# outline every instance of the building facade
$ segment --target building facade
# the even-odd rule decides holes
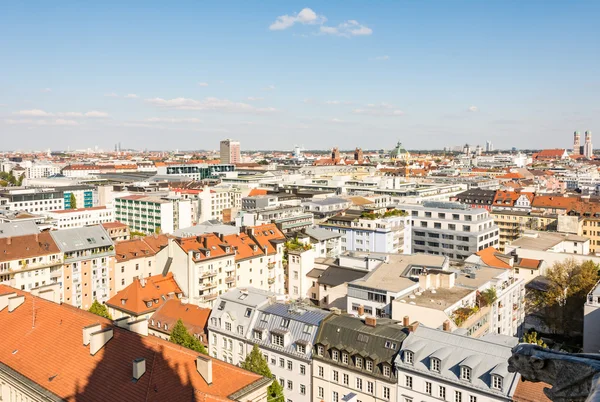
[[[44,212],[43,214],[53,220],[53,225],[54,229],[59,229],[74,228],[100,224],[102,224],[114,221],[114,212],[113,208],[102,206],[97,207],[74,209],[69,209]]]
[[[229,139],[220,141],[220,160],[222,164],[232,164],[241,163],[240,142]]]
[[[174,230],[191,226],[192,222],[191,202],[187,200],[140,195],[131,195],[126,197],[115,198],[115,219],[128,225],[132,231],[136,231],[148,234],[151,233],[173,233]]]

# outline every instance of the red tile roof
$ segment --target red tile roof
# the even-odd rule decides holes
[[[539,195],[534,197],[534,199],[532,203],[532,207],[537,208],[565,209],[569,209],[573,204],[579,201],[580,197],[565,197],[553,195]]]
[[[197,261],[221,257],[234,254],[233,248],[225,243],[215,234],[203,234],[205,235],[174,239],[186,253],[194,252],[193,260]],[[227,252],[228,246],[230,250]]]
[[[263,224],[263,225],[251,227],[254,233],[253,238],[258,242],[260,246],[263,250],[267,247],[267,254],[269,255],[276,254],[277,250],[273,245],[271,241],[274,240],[285,240],[285,235],[279,230],[275,224]]]
[[[102,226],[106,229],[113,229],[124,228],[128,227],[128,225],[124,223],[122,223],[118,221],[113,221],[115,222],[110,222],[102,223]]]
[[[489,247],[479,251],[476,253],[486,265],[493,267],[510,269],[511,267],[509,264],[501,260],[498,256],[503,256],[503,254],[493,247]]]
[[[547,398],[543,391],[544,388],[551,388],[551,385],[541,382],[536,383],[527,381],[519,381],[516,388],[515,392],[513,395],[513,402],[551,402],[550,398]]]
[[[537,269],[541,266],[542,260],[533,259],[525,258],[521,258],[517,260],[514,265],[515,267],[531,269]]]
[[[190,304],[184,304],[178,299],[169,299],[150,317],[149,328],[162,332],[170,334],[170,330],[176,323],[178,319],[181,319],[190,334],[195,335],[203,335],[212,309],[204,308]],[[167,324],[167,330],[163,329],[165,324]],[[203,339],[203,343],[207,343],[207,339]],[[158,324],[160,322],[160,328]]]
[[[249,196],[266,195],[267,195],[267,190],[263,189],[251,189],[248,195]]]
[[[137,278],[128,286],[107,301],[106,305],[115,309],[137,316],[150,312],[155,311],[166,302],[169,298],[173,298],[182,292],[174,278],[172,273],[169,272],[165,277],[161,274],[145,278],[141,280]]]
[[[20,260],[60,253],[60,251],[49,232],[40,232],[42,233],[15,237],[0,238],[0,262]]]
[[[208,385],[196,369],[196,359],[198,353],[153,336],[143,336],[112,325],[111,321],[65,304],[60,305],[35,297],[35,321],[33,326],[34,297],[27,293],[0,284],[0,294],[13,293],[26,296],[24,303],[9,314],[7,307],[0,312],[0,362],[55,395],[68,401],[125,401],[188,402],[192,400],[201,401],[230,401],[229,396],[249,386],[253,387],[265,384],[262,377],[216,359],[212,359],[212,384]],[[113,328],[114,336],[94,355],[90,355],[90,348],[82,344],[82,328],[95,324]],[[143,357],[146,361],[146,373],[136,382],[132,381],[132,360]]]
[[[131,260],[131,259],[147,257],[154,255],[163,247],[168,244],[168,237],[165,235],[157,235],[156,237],[152,236],[117,242],[115,245],[115,257],[118,262]]]
[[[264,256],[264,252],[261,246],[245,233],[238,233],[240,234],[235,234],[224,236],[224,240],[227,244],[231,245],[236,253],[235,259],[237,261],[235,262],[259,256]]]

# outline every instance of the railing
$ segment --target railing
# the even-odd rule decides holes
[[[217,274],[217,272],[213,271],[207,271],[209,272],[204,272],[202,275],[203,278],[207,277],[216,276]]]
[[[231,276],[227,277],[226,276],[225,281],[226,283],[230,283],[235,281],[235,277]]]

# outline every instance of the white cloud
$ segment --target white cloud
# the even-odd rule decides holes
[[[326,34],[345,37],[361,36],[365,36],[373,34],[373,30],[355,20],[349,20],[342,23],[335,27],[327,26],[320,26],[320,34]]]
[[[197,100],[186,98],[163,99],[161,98],[146,99],[146,102],[162,108],[178,110],[212,110],[228,112],[265,113],[277,111],[276,109],[271,107],[265,108],[257,108],[249,104],[240,102],[235,102],[230,100],[211,97],[209,97],[202,100]]]
[[[5,123],[12,125],[16,125],[25,124],[41,126],[55,125],[60,126],[76,126],[80,124],[77,121],[64,119],[47,120],[19,119],[5,119]]]
[[[83,117],[83,113],[77,112],[64,112],[62,113],[57,113],[58,116],[65,117]]]
[[[386,61],[390,59],[390,56],[386,55],[382,56],[375,57],[375,60],[380,61]]]
[[[199,81],[198,86],[203,87],[207,87],[209,84],[205,82],[200,82]]]
[[[469,112],[478,112],[479,110],[477,106],[470,106],[468,109]]]
[[[12,114],[23,116],[40,117],[44,117],[53,116],[53,113],[51,113],[38,109],[34,109],[30,110],[23,110],[16,112]]]
[[[362,108],[354,109],[353,112],[355,114],[359,114],[373,116],[400,116],[404,115],[404,112],[393,105],[385,102],[382,102],[378,104],[370,104],[366,105],[366,108]]]
[[[95,111],[90,111],[85,113],[85,117],[98,118],[104,118],[109,116],[109,114],[105,112]]]
[[[136,99],[140,97],[136,94],[128,94],[124,96],[124,98],[131,99]]]
[[[321,15],[317,15],[312,9],[308,8],[303,8],[299,13],[292,15],[285,15],[277,17],[276,21],[269,26],[269,30],[284,30],[291,27],[297,23],[302,24],[307,24],[311,25],[318,24],[322,24],[326,21],[325,17]]]
[[[332,105],[350,105],[353,103],[350,101],[343,101],[335,100],[331,100],[329,101],[325,101],[325,104]]]
[[[41,89],[41,92],[43,93],[47,93],[52,92],[52,89],[50,88],[45,88]]]
[[[114,93],[108,93],[103,96],[107,97],[111,97],[115,98],[120,96],[119,95],[113,92]]]
[[[154,123],[156,122],[163,123],[202,123],[201,119],[195,118],[163,118],[153,117],[155,118],[150,118],[145,121],[150,122]]]
[[[250,101],[260,101],[264,99],[263,97],[256,97],[250,96],[252,97],[247,97],[247,100]]]

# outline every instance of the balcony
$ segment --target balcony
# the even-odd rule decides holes
[[[274,262],[269,262],[268,264],[267,262],[268,269],[274,269],[276,265],[276,263]]]
[[[200,284],[200,290],[205,290],[213,288],[214,288],[218,285],[216,283],[208,282],[206,283],[204,283]]]
[[[275,282],[275,278],[269,278],[268,280],[268,284],[271,285],[273,285]]]
[[[225,278],[225,283],[231,283],[235,281],[235,277],[231,276]]]
[[[212,277],[217,275],[217,272],[215,271],[207,271],[202,274],[202,278]]]
[[[204,295],[200,297],[201,301],[207,302],[210,301],[214,300],[219,296],[215,293],[211,294]]]

